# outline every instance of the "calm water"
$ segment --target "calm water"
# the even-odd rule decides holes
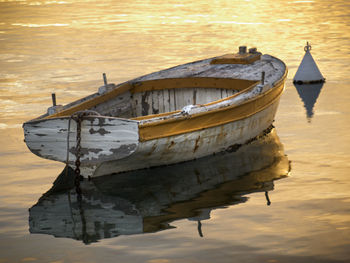
[[[146,262],[150,263],[191,262],[350,262],[350,256],[350,74],[350,2],[346,0],[282,1],[225,1],[129,1],[52,1],[0,0],[0,262]],[[44,112],[51,103],[50,93],[56,92],[58,103],[63,104],[91,93],[102,85],[102,73],[106,71],[109,81],[117,83],[145,74],[182,63],[236,51],[238,45],[256,46],[260,51],[282,58],[289,67],[289,77],[276,118],[274,136],[266,143],[259,141],[232,154],[165,170],[148,171],[155,179],[144,179],[143,174],[136,174],[134,182],[126,178],[112,177],[96,184],[85,183],[86,195],[83,203],[77,204],[73,191],[50,192],[41,198],[50,188],[63,169],[63,165],[42,159],[31,154],[23,142],[22,123]],[[291,81],[302,58],[306,41],[313,46],[312,53],[327,81],[323,86],[301,89],[293,85]],[[267,206],[266,191],[272,204]],[[63,187],[56,182],[55,189]],[[41,222],[41,230],[36,222]]]

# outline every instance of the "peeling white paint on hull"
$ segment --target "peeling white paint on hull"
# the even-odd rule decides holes
[[[278,100],[264,110],[250,117],[241,120],[211,128],[198,131],[144,142],[140,142],[137,149],[133,154],[126,158],[102,163],[97,168],[91,176],[96,177],[114,173],[146,168],[163,165],[172,164],[195,159],[226,150],[231,146],[242,144],[259,135],[272,124],[280,101]]]
[[[137,121],[117,118],[97,116],[90,116],[85,118],[82,122],[81,141],[81,164],[84,166],[94,166],[101,162],[112,160],[118,158],[123,158],[133,153],[136,149],[139,142],[138,129]],[[30,150],[35,154],[41,157],[62,162],[67,162],[67,153],[69,153],[68,163],[72,165],[76,159],[75,151],[76,143],[76,121],[67,116],[61,118],[47,119],[30,122],[24,124],[25,140]],[[68,126],[70,126],[70,131],[68,137]],[[67,145],[67,139],[69,139],[69,143]]]

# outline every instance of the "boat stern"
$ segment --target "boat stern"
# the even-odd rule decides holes
[[[91,167],[106,161],[120,159],[124,158],[132,154],[137,148],[139,143],[138,122],[133,120],[103,116],[84,116],[81,122],[81,131],[79,135],[81,139],[79,155],[80,155],[81,166]],[[74,165],[77,154],[77,121],[72,118],[68,117],[62,117],[30,121],[23,124],[25,141],[29,149],[35,154],[43,158],[54,160]]]

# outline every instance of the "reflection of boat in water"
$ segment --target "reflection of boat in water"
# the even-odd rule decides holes
[[[244,195],[254,192],[267,192],[274,189],[273,181],[287,176],[290,169],[288,158],[283,154],[283,149],[274,129],[270,133],[262,136],[246,145],[232,149],[232,151],[180,164],[111,175],[96,178],[92,181],[85,181],[81,184],[82,198],[78,199],[74,189],[60,189],[60,180],[65,188],[68,184],[73,187],[74,183],[65,181],[75,177],[63,173],[57,178],[53,188],[41,197],[36,205],[29,210],[29,218],[30,232],[54,235],[56,237],[68,237],[88,243],[94,242],[100,239],[124,235],[152,232],[170,228],[169,222],[179,219],[187,218],[199,221],[198,229],[201,236],[200,221],[210,218],[211,209],[244,202],[248,199]]]
[[[304,84],[302,85],[294,84],[299,95],[304,104],[305,110],[306,108],[306,113],[308,121],[310,122],[314,114],[314,109],[313,111],[314,105],[315,105],[320,93],[324,83],[319,83],[315,84]]]

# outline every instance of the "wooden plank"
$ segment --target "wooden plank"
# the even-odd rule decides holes
[[[221,94],[221,90],[219,89],[215,89],[211,90],[213,91],[211,99],[213,100],[211,101],[214,101],[222,99]]]
[[[176,110],[181,110],[184,106],[188,105],[186,103],[186,99],[184,95],[184,89],[175,89],[175,96]]]
[[[141,106],[142,98],[141,93],[134,93],[133,96],[133,100],[132,98],[135,115],[135,117],[142,116],[142,104]]]
[[[222,99],[224,99],[228,97],[229,95],[230,97],[229,92],[230,91],[232,90],[222,89]]]
[[[199,89],[197,88],[193,88],[192,91],[192,104],[194,105],[198,104],[197,99],[197,94]]]
[[[163,97],[164,109],[164,113],[172,111],[170,109],[170,91],[168,89],[164,89],[163,92]]]
[[[198,89],[197,92],[196,96],[197,98],[197,104],[205,104],[209,101],[207,99],[208,97],[209,89]]]
[[[152,110],[152,95],[150,91],[146,91],[141,93],[141,116],[146,116],[151,114]]]
[[[170,89],[168,90],[169,100],[169,112],[172,112],[176,110],[176,104],[175,95],[175,91],[174,89]]]
[[[150,114],[158,114],[160,113],[159,106],[159,94],[158,96],[159,91],[157,90],[155,91],[151,91],[152,96],[152,100],[151,105],[152,109]]]
[[[127,118],[131,118],[132,116],[132,111],[131,94],[130,92],[126,92],[114,98],[103,103],[96,105],[90,109],[96,111],[102,115],[106,116],[110,116]]]
[[[165,112],[164,99],[164,90],[161,90],[157,91],[159,106],[159,113],[163,113]]]
[[[147,94],[148,92],[148,96],[146,98],[146,104],[147,102],[149,106],[148,110],[149,109],[147,113],[147,115],[149,115],[153,114],[153,91],[148,91]]]
[[[182,89],[184,101],[184,106],[191,105],[193,105],[194,104],[193,99],[193,88],[185,88],[183,89]]]
[[[234,90],[227,90],[227,97],[231,96],[236,92]]]

